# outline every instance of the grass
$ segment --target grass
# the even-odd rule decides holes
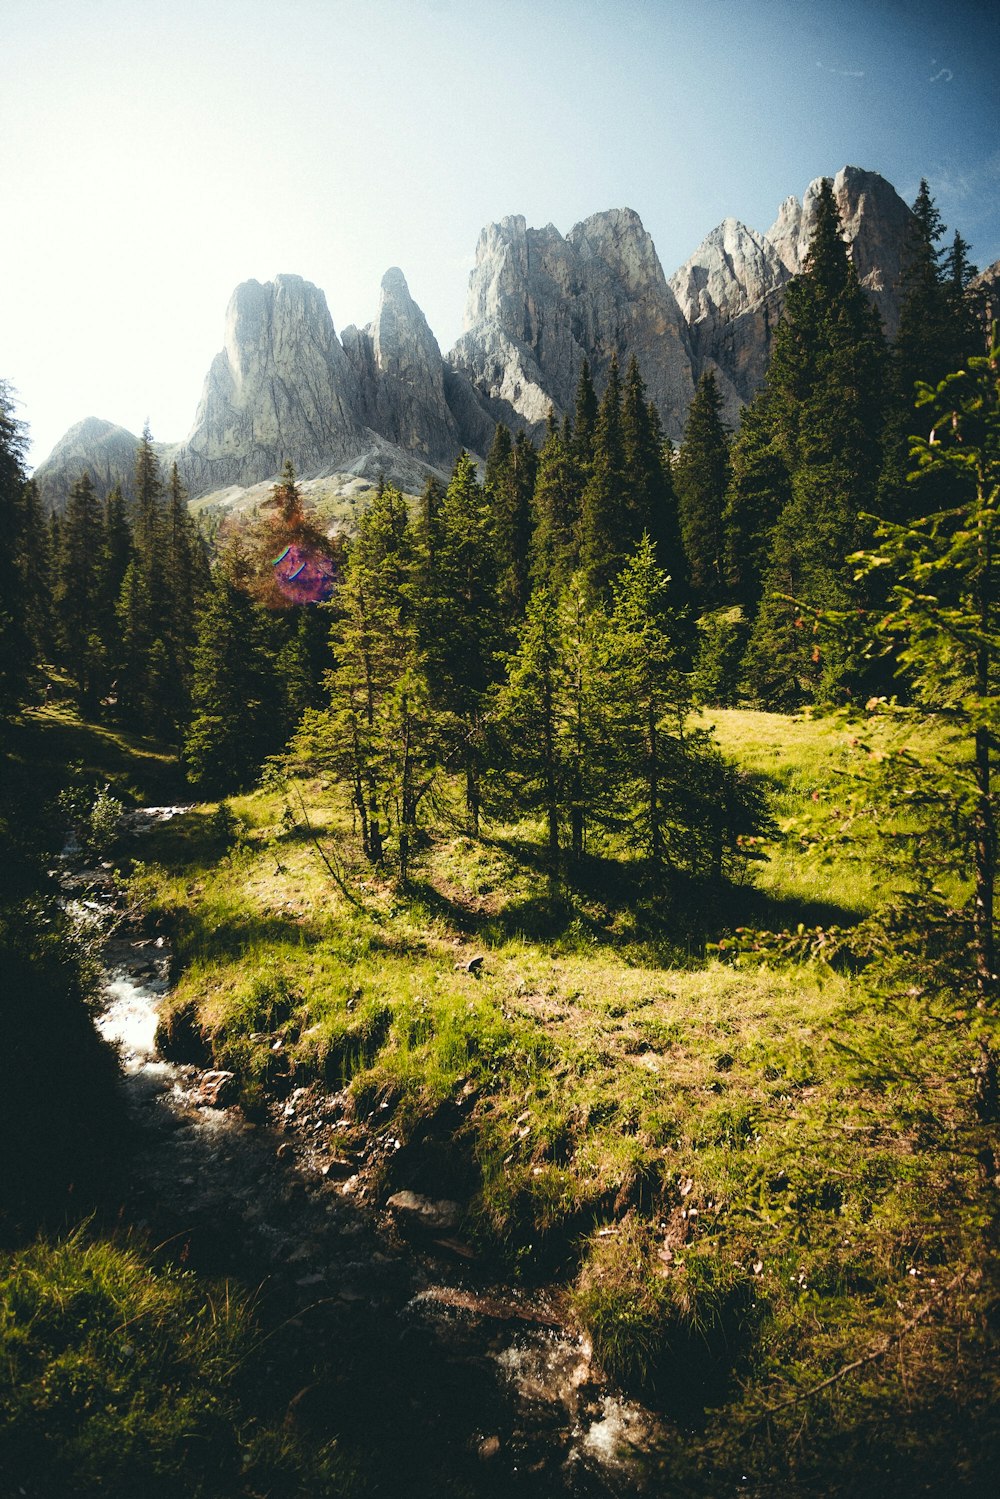
[[[260,1410],[259,1391],[246,1372],[259,1336],[250,1304],[227,1284],[211,1285],[164,1263],[134,1243],[91,1236],[82,1228],[59,1242],[41,1239],[10,1256],[0,1272],[0,1475],[5,1493],[79,1495],[99,1492],[129,1499],[139,1492],[150,1497],[248,1495],[343,1494],[345,1490],[332,1453],[306,1455],[291,1428]]]
[[[819,962],[735,961],[705,951],[734,927],[849,924],[873,911],[887,886],[853,775],[856,730],[829,722],[732,710],[711,715],[722,749],[770,788],[780,832],[755,880],[717,893],[676,882],[656,901],[637,899],[640,872],[605,849],[553,908],[532,825],[492,826],[478,842],[453,829],[430,844],[407,891],[364,866],[336,792],[316,782],[303,788],[313,826],[344,879],[340,889],[276,790],[193,809],[147,836],[132,882],[136,898],[173,936],[180,976],[171,1001],[178,1039],[237,1072],[248,1109],[301,1082],[349,1089],[365,1128],[401,1141],[384,1159],[378,1191],[406,1188],[464,1200],[466,1237],[513,1276],[560,1279],[609,1374],[677,1418],[674,1437],[650,1460],[662,1492],[953,1493],[985,1493],[997,1451],[995,1195],[988,1133],[973,1123],[969,1047],[961,1018],[898,985],[887,990]],[[887,749],[896,730],[887,719],[868,736]]]

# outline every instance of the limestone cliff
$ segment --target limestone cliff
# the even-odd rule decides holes
[[[61,509],[72,485],[84,472],[88,472],[99,496],[103,498],[118,483],[126,493],[131,490],[138,438],[124,428],[95,417],[89,417],[73,426],[66,432],[34,475],[43,505],[48,510]]]
[[[399,268],[385,272],[376,316],[365,328],[347,327],[339,339],[323,292],[299,276],[283,275],[263,285],[251,280],[236,288],[227,311],[223,348],[209,370],[192,430],[182,443],[158,448],[165,463],[175,459],[193,497],[273,480],[289,457],[302,477],[319,478],[336,473],[376,479],[380,474],[413,490],[430,469],[446,475],[461,447],[483,455],[499,419],[540,436],[549,410],[572,412],[581,363],[587,359],[600,392],[614,353],[623,367],[633,353],[670,436],[680,439],[695,382],[705,369],[716,370],[730,424],[762,383],[788,280],[804,268],[821,178],[801,198],[788,197],[765,235],[729,217],[708,235],[694,255],[667,281],[651,238],[634,210],[615,209],[595,214],[562,235],[553,225],[531,229],[520,214],[503,218],[482,230],[468,287],[463,334],[445,359]],[[883,177],[847,166],[832,180],[844,233],[858,276],[877,304],[890,338],[898,326],[900,273],[911,212]],[[69,431],[36,474],[48,504],[60,504],[78,473],[88,467],[100,491],[130,478],[136,439],[122,429],[92,418]]]
[[[839,171],[833,179],[833,192],[840,212],[843,234],[860,281],[872,297],[881,315],[887,336],[892,339],[898,329],[900,280],[911,211],[892,186],[881,175],[848,165]],[[797,274],[804,268],[815,219],[816,203],[822,179],[817,178],[808,186],[801,204],[794,196],[783,201],[776,220],[765,236],[791,275]]]
[[[431,464],[451,465],[462,444],[457,422],[448,404],[445,386],[445,368],[439,347],[422,312],[412,298],[402,271],[392,267],[382,279],[379,308],[375,320],[362,331],[350,326],[342,332],[343,345],[355,376],[357,408],[366,426],[414,456],[423,456]]]
[[[588,359],[598,388],[603,384],[613,353],[624,363],[633,352],[638,357],[651,399],[656,402],[670,434],[679,436],[693,389],[691,356],[684,319],[665,277],[651,239],[633,210],[619,209],[597,214],[575,226],[565,238],[552,225],[530,230],[523,216],[509,216],[485,228],[480,236],[466,303],[465,330],[448,357],[452,368],[464,374],[485,398],[493,416],[538,431],[552,406],[559,413],[572,410],[581,363]]]
[[[689,261],[670,277],[670,285],[689,324],[696,379],[707,369],[714,369],[723,399],[723,415],[730,424],[736,423],[740,406],[749,400],[762,383],[770,351],[771,334],[781,311],[781,290],[791,277],[777,250],[765,237],[730,217],[710,233]]]

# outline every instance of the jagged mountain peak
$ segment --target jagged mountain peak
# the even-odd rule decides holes
[[[487,226],[480,236],[467,297],[463,334],[449,356],[449,363],[481,391],[494,418],[540,431],[552,407],[559,413],[572,409],[581,363],[587,358],[598,384],[604,380],[612,355],[637,355],[650,393],[672,435],[679,435],[693,389],[683,316],[667,283],[652,240],[634,209],[618,208],[598,212],[574,226],[565,237],[552,225],[530,229],[522,215],[513,215]]]
[[[787,281],[789,274],[774,246],[763,236],[733,217],[727,217],[709,233],[691,258],[669,278],[669,283],[688,322],[692,324],[720,313],[729,318],[753,306]]]
[[[833,193],[841,216],[842,231],[861,284],[869,291],[881,315],[887,335],[892,338],[898,328],[900,279],[911,211],[892,185],[877,172],[849,165],[839,170],[832,180]],[[816,214],[816,204],[823,179],[818,177],[810,183],[801,201],[793,196],[782,201],[777,218],[765,235],[792,276],[804,270]]]
[[[761,385],[788,280],[804,268],[821,180],[816,177],[801,196],[786,197],[771,228],[762,234],[733,217],[724,218],[668,281],[640,214],[628,206],[600,210],[562,233],[553,224],[532,228],[523,214],[507,214],[482,228],[469,281],[463,334],[445,360],[399,266],[384,272],[376,314],[366,328],[346,327],[338,337],[324,292],[298,274],[241,282],[228,302],[223,348],[212,363],[192,430],[184,443],[160,452],[176,459],[192,495],[268,480],[289,456],[303,475],[376,469],[410,484],[420,465],[446,471],[461,446],[485,453],[497,419],[541,434],[549,411],[572,412],[581,363],[587,358],[599,389],[614,355],[622,362],[634,354],[669,435],[680,438],[696,380],[708,368],[716,370],[730,422]],[[899,272],[911,213],[881,174],[847,165],[832,180],[850,254],[891,335],[897,326]],[[136,438],[91,418],[71,431],[37,472],[65,492],[80,470],[128,477]]]

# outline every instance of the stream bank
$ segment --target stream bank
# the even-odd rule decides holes
[[[357,1458],[369,1491],[411,1495],[522,1495],[589,1499],[640,1493],[657,1428],[649,1414],[610,1391],[592,1362],[588,1342],[569,1322],[557,1289],[527,1291],[497,1283],[454,1234],[453,1205],[402,1189],[382,1205],[372,1188],[374,1153],[393,1146],[352,1117],[350,1096],[303,1089],[269,1102],[266,1118],[250,1121],[231,1102],[230,1075],[164,1059],[155,1046],[158,1009],[171,984],[170,940],[125,922],[107,944],[104,954],[106,1004],[98,1026],[121,1056],[132,1138],[123,1216],[188,1267],[253,1288],[277,1367],[300,1366],[302,1383],[286,1417],[323,1441],[336,1439]],[[74,875],[75,896],[105,905],[112,897],[111,873],[98,869]],[[130,817],[133,836],[182,809],[151,807]]]

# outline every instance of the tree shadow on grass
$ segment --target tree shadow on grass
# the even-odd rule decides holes
[[[614,948],[643,946],[659,961],[678,963],[702,957],[708,945],[741,926],[780,931],[799,926],[848,926],[859,922],[863,913],[830,902],[779,897],[750,883],[717,882],[672,869],[655,876],[646,863],[591,853],[561,872],[558,891],[553,895],[547,887],[548,863],[544,846],[522,840],[496,838],[483,840],[537,880],[537,888],[489,910],[442,889],[425,879],[410,882],[410,894],[429,914],[486,946],[500,946],[512,939]]]

